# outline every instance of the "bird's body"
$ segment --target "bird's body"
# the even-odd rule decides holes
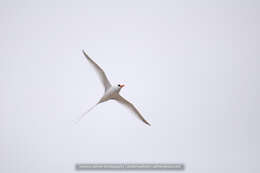
[[[120,84],[119,84],[115,86],[112,86],[105,74],[105,73],[90,57],[86,54],[84,50],[83,49],[83,53],[88,61],[92,64],[100,78],[105,90],[104,94],[98,102],[92,107],[83,114],[80,118],[80,119],[91,110],[96,106],[101,103],[105,102],[109,100],[115,100],[122,104],[128,108],[133,112],[145,123],[150,126],[150,124],[144,119],[140,113],[135,107],[134,105],[125,99],[119,94],[120,90],[125,86]]]
[[[111,86],[111,87],[107,89],[104,93],[104,94],[100,100],[99,103],[101,103],[109,100],[112,99],[116,98],[117,94],[118,95],[121,88],[120,88],[116,86]]]

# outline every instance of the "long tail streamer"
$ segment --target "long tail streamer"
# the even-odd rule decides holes
[[[77,123],[89,112],[95,107],[99,104],[97,102],[96,104],[83,113],[77,120],[76,123]]]

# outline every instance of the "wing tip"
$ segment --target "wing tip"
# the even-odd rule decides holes
[[[85,56],[86,53],[83,48],[82,50],[82,52]]]
[[[82,52],[87,59],[90,59],[88,55],[85,51],[86,50],[82,49]]]
[[[145,125],[146,124],[151,127],[151,124],[149,122],[145,121]]]

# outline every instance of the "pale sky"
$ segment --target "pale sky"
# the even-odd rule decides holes
[[[259,92],[260,84],[258,75],[260,66],[259,58],[260,52],[259,17],[260,5],[259,1],[202,1],[152,1],[148,0],[138,1],[58,1],[48,0],[42,1],[0,1],[0,4],[0,145],[0,173],[50,173],[54,172],[75,173],[74,164],[84,162],[101,163],[185,163],[187,173],[213,173],[226,172],[233,173],[260,172],[259,129],[260,97]],[[85,59],[81,50],[86,49],[90,57],[102,67],[113,84],[121,83],[127,85],[120,91],[123,96],[134,103],[143,115],[153,125],[149,128],[124,107],[113,101],[101,104],[94,109],[78,124],[73,123],[83,112],[97,102],[103,93],[103,88],[95,72]]]

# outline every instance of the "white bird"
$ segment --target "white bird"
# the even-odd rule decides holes
[[[112,86],[107,77],[104,71],[103,71],[101,67],[100,67],[88,56],[84,50],[82,50],[82,51],[86,58],[89,62],[94,68],[98,75],[104,87],[105,91],[103,96],[94,106],[89,109],[84,113],[82,115],[79,119],[80,120],[91,110],[96,106],[101,103],[110,100],[115,100],[117,101],[128,108],[129,109],[134,113],[136,114],[138,118],[142,120],[144,123],[150,126],[150,125],[143,117],[137,109],[136,109],[134,105],[122,97],[119,93],[120,91],[124,86],[123,84],[119,84],[115,86]]]

